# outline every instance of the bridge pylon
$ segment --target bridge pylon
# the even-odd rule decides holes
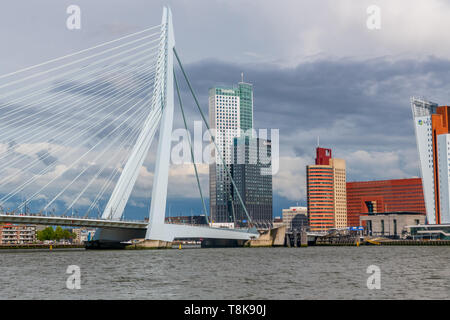
[[[120,219],[149,149],[155,133],[151,121],[160,121],[159,128],[159,136],[156,159],[148,226],[144,234],[142,230],[117,230],[99,229],[94,238],[95,241],[107,243],[126,241],[135,238],[167,242],[171,242],[176,238],[199,238],[237,240],[248,240],[259,237],[256,231],[250,233],[245,230],[235,230],[185,225],[166,224],[165,219],[171,146],[171,138],[173,126],[174,106],[174,52],[175,42],[171,9],[164,6],[161,25],[161,37],[157,67],[157,73],[151,106],[147,121],[135,145],[101,218],[110,219]]]

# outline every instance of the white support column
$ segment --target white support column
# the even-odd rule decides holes
[[[145,235],[145,239],[152,240],[173,241],[174,238],[192,237],[246,240],[257,238],[260,234],[255,230],[236,230],[180,225],[165,224],[165,217],[170,159],[171,143],[171,138],[173,126],[174,104],[173,51],[175,44],[172,22],[172,15],[170,9],[164,8],[162,21],[164,38],[158,63],[159,68],[158,73],[159,86],[155,88],[152,104],[151,116],[154,109],[162,108],[159,136],[152,193],[151,206],[149,216],[149,223]],[[120,218],[134,184],[140,168],[153,138],[155,125],[150,130],[147,123],[134,148],[104,213],[103,218]],[[141,237],[140,230],[132,234],[123,232],[119,230],[101,229],[95,236],[95,240],[127,241],[132,238]]]
[[[173,65],[173,50],[175,43],[172,21],[172,14],[170,9],[164,8],[162,24],[166,26],[166,51],[164,103],[162,119],[160,126],[158,146],[155,168],[155,174],[153,183],[149,223],[145,239],[169,241],[173,241],[173,236],[167,227],[167,230],[164,225],[166,206],[169,168],[171,145],[171,139],[173,124],[174,102]]]
[[[121,218],[125,207],[129,198],[149,149],[151,145],[159,123],[164,105],[165,87],[167,68],[167,27],[164,23],[161,29],[161,36],[160,51],[157,62],[157,73],[150,106],[149,107],[149,113],[134,147],[109,200],[102,215],[102,218],[116,220]],[[168,10],[164,8],[164,13]]]

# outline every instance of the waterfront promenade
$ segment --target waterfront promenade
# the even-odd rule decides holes
[[[57,249],[78,248],[84,248],[84,244],[14,244],[10,245],[0,245],[0,250],[17,249]]]

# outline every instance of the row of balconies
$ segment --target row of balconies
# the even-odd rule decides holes
[[[1,237],[0,238],[6,239],[4,238],[10,238],[8,239],[15,238],[34,238],[37,236],[33,235],[26,235],[14,236],[8,235],[6,236],[4,235]]]

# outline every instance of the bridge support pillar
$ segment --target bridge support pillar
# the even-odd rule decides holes
[[[139,239],[135,239],[130,241],[133,243],[129,245],[124,249],[132,249],[130,250],[137,249],[171,249],[173,244],[172,242],[165,241],[159,240]]]
[[[97,228],[94,237],[92,241],[85,242],[86,249],[122,249],[126,247],[127,243],[130,239],[140,238],[145,236],[146,230],[144,229],[122,229],[114,228],[116,229],[101,228]]]
[[[214,248],[239,247],[243,247],[245,243],[245,241],[244,240],[224,239],[203,239],[201,243],[201,247],[204,248]]]
[[[300,236],[300,243],[301,247],[307,247],[308,245],[308,239],[307,232],[305,231],[301,231]]]

